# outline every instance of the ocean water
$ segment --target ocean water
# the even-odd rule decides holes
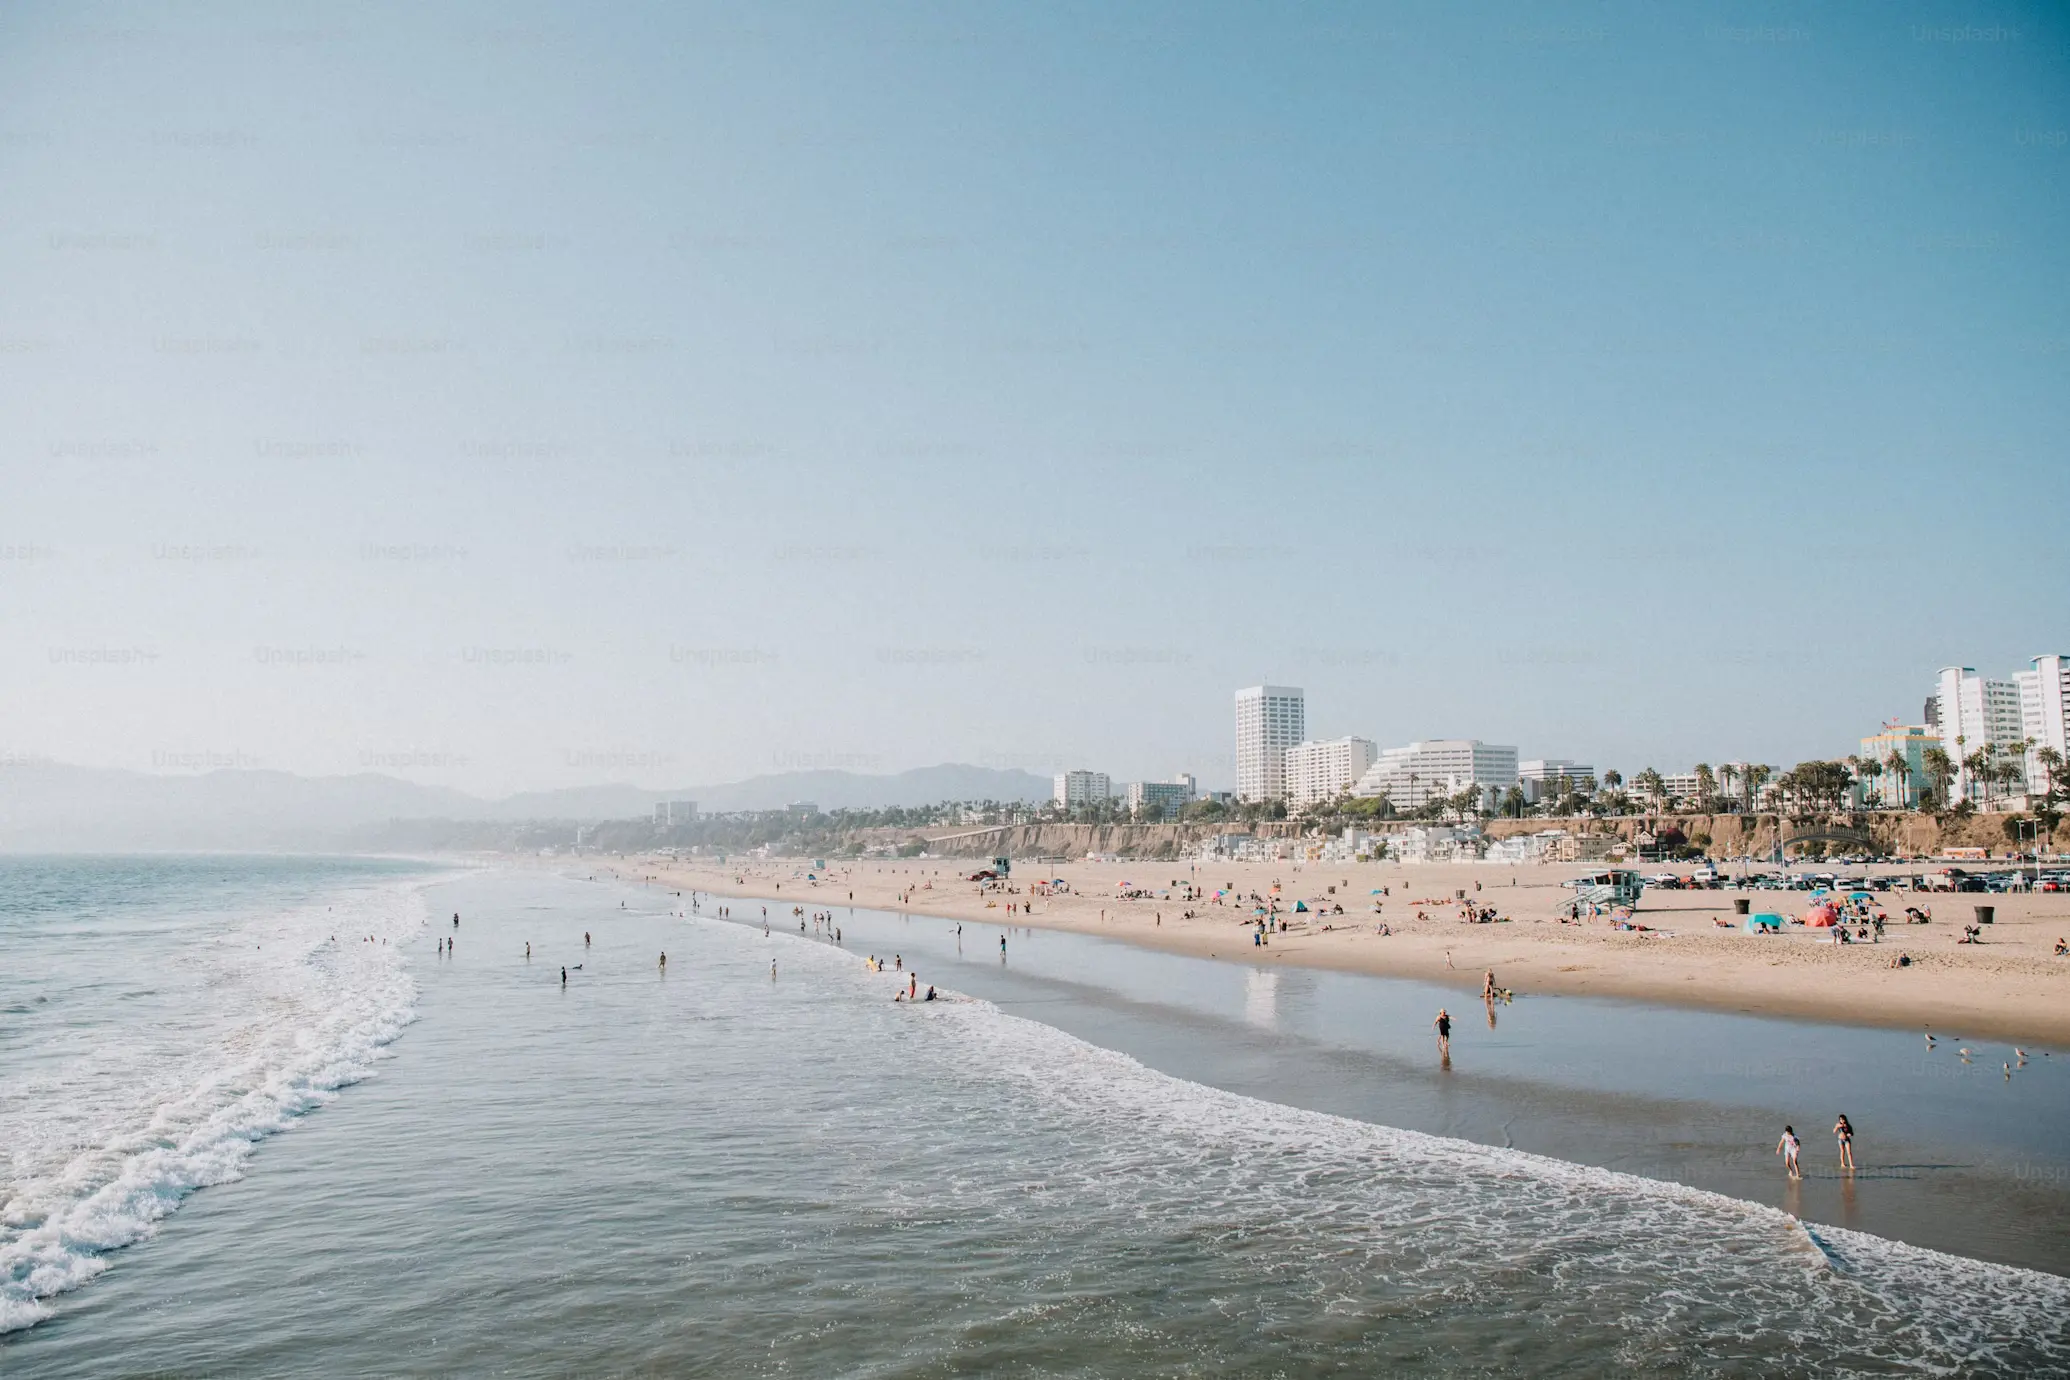
[[[0,1333],[49,1316],[48,1298],[83,1284],[106,1267],[111,1251],[142,1239],[192,1191],[239,1177],[257,1144],[360,1078],[412,1016],[415,991],[401,946],[418,935],[425,915],[412,868],[320,860],[136,859],[0,859]]]
[[[422,878],[387,863],[201,861],[6,863],[0,1132],[10,1146],[0,1276],[12,1331],[0,1339],[0,1369],[11,1375],[270,1374],[1076,1375],[2060,1373],[2070,1367],[2070,1280],[1799,1220],[1765,1202],[1254,1097],[1169,1073],[997,1002],[951,987],[948,1001],[908,1006],[851,951],[901,922],[863,917],[843,949],[789,931],[673,913],[675,898],[532,872]]]

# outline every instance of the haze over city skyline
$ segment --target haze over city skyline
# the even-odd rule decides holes
[[[1304,687],[1310,737],[1477,738],[1609,767],[1841,756],[1886,718],[1913,719],[1944,664],[2006,676],[2070,641],[2070,564],[2059,536],[2070,359],[2061,232],[2070,203],[2070,117],[2062,14],[2016,3],[1956,25],[1940,7],[1849,4],[1745,24],[1656,6],[1314,7],[1293,18],[1230,6],[619,8],[467,4],[419,10],[19,5],[0,40],[0,424],[0,754],[151,771],[243,764],[320,775],[374,770],[484,795],[618,780],[662,788],[821,767],[880,774],[945,762],[1233,783],[1230,692],[1260,682]]]

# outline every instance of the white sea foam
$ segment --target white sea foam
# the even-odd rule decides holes
[[[50,1314],[49,1299],[91,1279],[108,1266],[108,1253],[146,1237],[194,1189],[239,1178],[256,1144],[372,1072],[382,1050],[414,1017],[416,989],[399,946],[425,923],[417,884],[385,883],[348,889],[284,914],[229,915],[190,929],[161,961],[185,1002],[171,1036],[113,1028],[95,1032],[98,1047],[51,1054],[28,1087],[11,1089],[6,1100],[11,1170],[0,1186],[0,1333],[27,1327]]]
[[[1777,1209],[1695,1188],[1516,1151],[1293,1108],[1160,1074],[1134,1059],[974,999],[956,998],[915,1012],[940,1031],[943,1067],[1019,1086],[1025,1126],[991,1106],[989,1133],[1034,1144],[1063,1126],[1078,1150],[1032,1162],[1018,1192],[1238,1236],[1284,1229],[1307,1260],[1343,1253],[1357,1270],[1465,1288],[1524,1272],[1547,1282],[1531,1306],[1575,1329],[1614,1326],[1669,1350],[1700,1345],[1707,1360],[1792,1354],[1842,1370],[1894,1366],[1946,1374],[2070,1367],[2070,1279],[1956,1256],[1840,1228],[1801,1223]]]

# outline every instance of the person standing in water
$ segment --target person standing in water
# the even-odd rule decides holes
[[[1801,1179],[1802,1175],[1799,1160],[1801,1144],[1792,1127],[1787,1124],[1776,1148],[1777,1152],[1783,1155],[1787,1174],[1790,1179]]]
[[[1449,1041],[1451,1030],[1451,1019],[1447,1010],[1442,1007],[1432,1023],[1437,1032],[1437,1043],[1441,1056],[1449,1059]]]
[[[1843,1171],[1852,1173],[1856,1168],[1852,1152],[1853,1128],[1847,1116],[1843,1113],[1838,1115],[1834,1129],[1839,1151],[1840,1165]]]
[[[568,981],[568,969],[563,965],[561,969],[560,983],[565,988]]]

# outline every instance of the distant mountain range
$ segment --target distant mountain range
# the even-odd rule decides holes
[[[490,798],[373,773],[312,778],[279,771],[221,770],[185,776],[12,760],[0,765],[0,852],[159,849],[317,849],[342,846],[374,825],[400,819],[589,821],[648,817],[659,800],[695,800],[703,811],[756,810],[807,800],[824,809],[912,806],[964,799],[1037,800],[1049,798],[1050,782],[1027,772],[947,764],[884,776],[830,770],[781,773],[731,783],[657,791],[617,783]]]

